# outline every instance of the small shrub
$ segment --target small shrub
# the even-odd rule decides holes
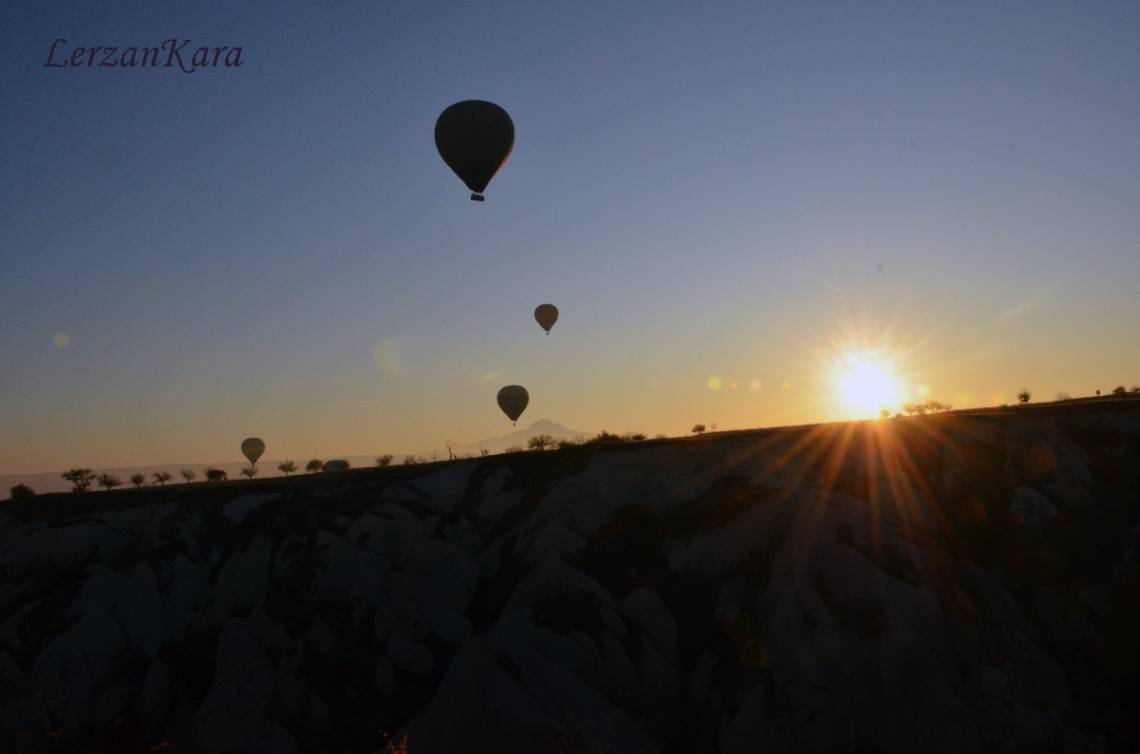
[[[425,463],[424,459],[418,457],[414,455],[406,455],[402,464],[407,465],[415,465]]]
[[[239,472],[251,480],[259,471],[255,463],[250,465],[250,466],[242,468]]]
[[[1057,391],[1055,398],[1056,401],[1066,401],[1071,399],[1070,394],[1065,391]]]
[[[192,469],[186,468],[180,469],[180,474],[185,480],[187,484],[191,483],[197,476],[196,472]]]
[[[305,471],[311,473],[320,472],[323,468],[323,462],[319,459],[312,459],[305,465]]]
[[[33,498],[36,494],[30,486],[22,484],[18,484],[10,488],[10,500],[25,500]]]
[[[377,467],[386,467],[390,465],[393,459],[393,454],[384,454],[377,457],[375,463]]]
[[[513,445],[504,449],[503,453],[517,453],[524,452],[524,448],[520,445]]]
[[[1018,400],[1020,404],[1025,405],[1029,403],[1031,399],[1032,395],[1031,391],[1027,389],[1024,389],[1017,394]]]
[[[1112,394],[1117,395],[1124,395],[1127,391],[1123,385],[1119,385],[1112,390]]]
[[[1132,386],[1131,387],[1129,392],[1136,394],[1140,394],[1140,384],[1136,384]]]
[[[171,480],[174,476],[170,473],[165,471],[152,473],[155,485],[164,486],[166,482]]]
[[[220,482],[226,480],[228,475],[224,470],[209,466],[204,468],[203,472],[207,482]]]
[[[701,423],[695,423],[691,429],[692,433],[699,435],[704,433],[707,429],[705,425]]]
[[[136,488],[140,488],[146,481],[146,476],[141,473],[136,473],[129,478],[131,483],[135,485]]]
[[[108,473],[105,473],[98,476],[97,481],[98,485],[109,491],[115,487],[123,484],[122,480],[116,476]]]

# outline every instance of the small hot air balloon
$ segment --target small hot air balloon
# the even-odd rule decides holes
[[[438,151],[445,162],[473,192],[471,200],[484,201],[482,193],[510,155],[514,144],[514,125],[506,111],[493,103],[476,100],[468,100],[451,105],[440,114],[435,127],[435,140]]]
[[[265,443],[259,438],[248,438],[241,443],[241,451],[250,462],[252,464],[256,464],[257,461],[265,451]]]
[[[502,411],[511,419],[513,425],[526,408],[529,401],[529,396],[525,388],[515,385],[510,385],[502,388],[498,393],[497,402]]]
[[[558,319],[558,310],[553,304],[542,304],[536,308],[534,315],[535,319],[546,332],[549,336],[549,332]]]

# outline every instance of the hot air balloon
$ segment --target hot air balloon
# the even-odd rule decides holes
[[[252,464],[256,464],[257,461],[265,451],[265,443],[259,438],[248,438],[241,443],[241,451],[250,462]]]
[[[435,140],[438,151],[445,162],[473,192],[471,200],[484,201],[482,193],[510,155],[514,144],[514,125],[506,111],[493,103],[476,100],[467,100],[452,105],[441,113],[435,127]]]
[[[502,388],[498,393],[497,400],[499,407],[514,423],[527,407],[529,400],[529,396],[525,388],[515,385],[510,385]]]
[[[550,330],[558,319],[558,310],[553,304],[542,304],[536,308],[534,315],[535,319],[546,332],[548,336]]]

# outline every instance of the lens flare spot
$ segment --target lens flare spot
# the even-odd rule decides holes
[[[784,382],[782,387],[786,390],[790,390],[792,387],[792,383],[790,382]]]
[[[878,411],[883,405],[891,400],[893,393],[893,385],[885,373],[862,362],[856,362],[854,369],[843,378],[843,389],[845,397],[849,404],[860,409],[870,411]]]
[[[922,397],[927,397],[931,394],[932,390],[930,386],[925,384],[915,386],[915,393]]]
[[[717,391],[721,389],[723,383],[720,377],[716,376],[712,376],[708,381],[708,388],[713,391]]]
[[[400,338],[391,338],[380,341],[376,346],[373,355],[378,368],[384,373],[393,376],[401,374],[403,370],[402,347]]]
[[[70,339],[67,333],[58,333],[53,337],[52,341],[55,347],[62,349],[69,347],[70,343]]]
[[[762,387],[762,383],[760,379],[754,377],[749,383],[749,389],[754,392],[760,391]]]

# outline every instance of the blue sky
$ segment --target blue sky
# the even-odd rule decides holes
[[[0,7],[0,473],[236,459],[241,438],[262,436],[270,459],[411,451],[504,434],[511,428],[493,402],[502,384],[523,383],[532,395],[523,422],[545,417],[578,429],[683,434],[697,420],[737,428],[856,417],[836,386],[836,371],[856,357],[873,358],[896,382],[891,410],[921,394],[967,406],[1009,402],[1019,388],[1082,395],[1140,381],[1136,322],[1140,313],[1140,7],[1135,4],[915,3],[339,3],[330,8],[291,3],[50,3]],[[516,125],[515,150],[479,205],[439,158],[431,135],[439,112],[462,99],[486,99],[505,107]],[[158,45],[174,36],[199,46],[242,46],[241,68],[44,68],[49,48]],[[556,303],[562,316],[548,338],[531,319],[535,305]]]

